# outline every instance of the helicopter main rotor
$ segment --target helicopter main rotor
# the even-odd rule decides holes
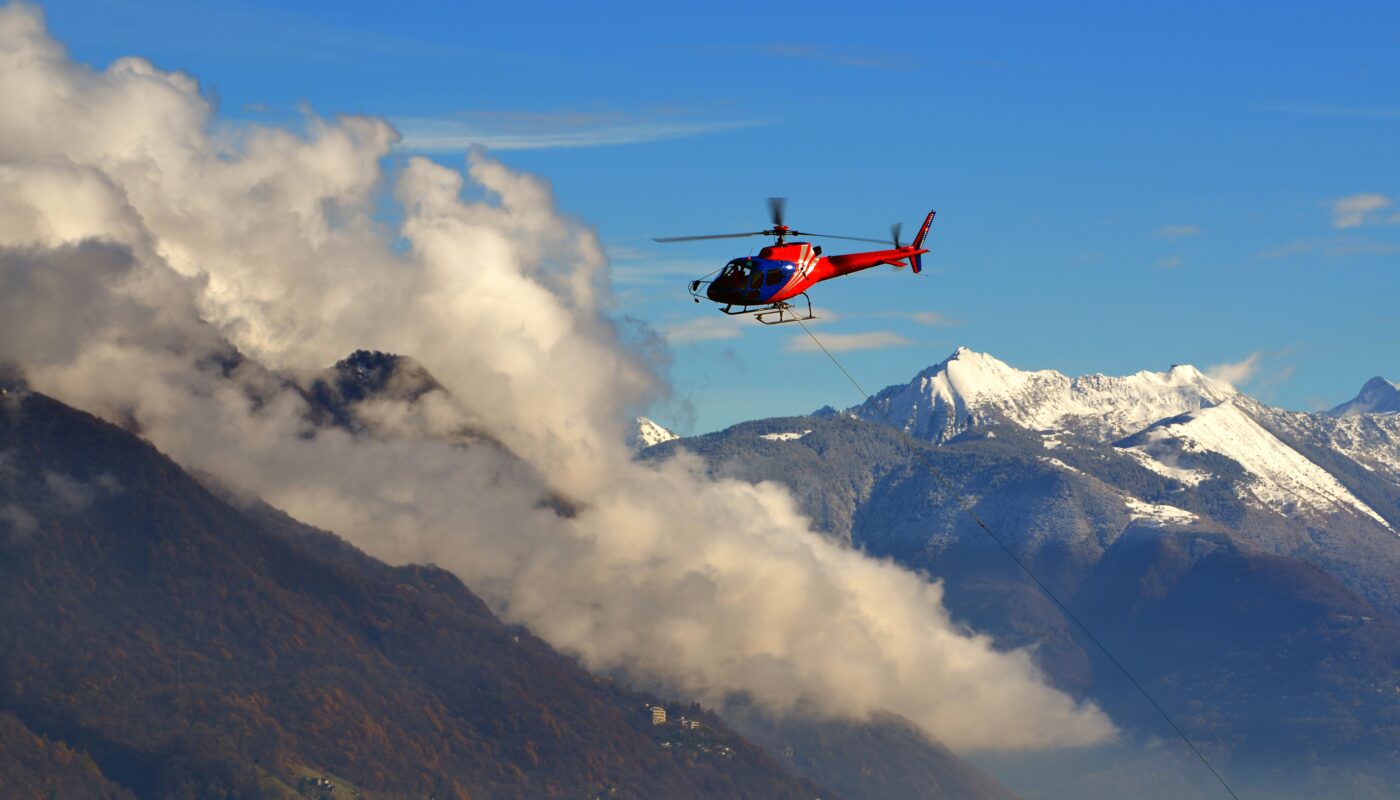
[[[853,237],[800,231],[792,229],[784,224],[786,198],[778,197],[771,197],[767,201],[772,227],[766,230],[751,232],[673,237],[653,238],[654,242],[663,243],[716,239],[741,238],[752,236],[776,236],[776,245],[783,245],[787,237],[815,237],[885,244],[885,240],[860,237]]]

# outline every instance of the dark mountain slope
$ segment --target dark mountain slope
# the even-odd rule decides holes
[[[133,795],[105,778],[98,768],[86,754],[76,752],[61,742],[56,742],[35,734],[12,714],[0,713],[0,786],[6,798],[50,798],[108,800],[132,800]]]
[[[849,800],[884,800],[888,798],[957,798],[961,800],[1016,800],[1016,795],[943,746],[930,741],[905,720],[888,714],[864,724],[794,718],[777,720],[749,710],[733,709],[725,714],[746,735],[769,750],[794,771],[835,789]]]
[[[647,704],[658,701],[592,676],[527,633],[501,624],[454,576],[432,567],[391,568],[269,510],[242,512],[212,494],[147,444],[123,431],[38,394],[13,393],[0,398],[0,642],[0,707],[29,732],[90,757],[99,771],[89,797],[117,784],[141,797],[291,797],[304,776],[333,776],[344,793],[372,797],[588,797],[611,791],[618,797],[810,797],[830,794],[794,777],[707,713],[690,711],[728,752],[661,746],[670,729],[652,726]]]

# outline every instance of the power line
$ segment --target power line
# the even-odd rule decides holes
[[[970,501],[927,456],[921,447],[914,447],[913,452],[939,481],[950,495],[957,498],[959,506],[985,534],[1001,548],[1039,588],[1082,632],[1108,659],[1146,700],[1234,800],[1240,799],[1223,777],[1170,716],[1124,666],[1072,611],[1057,596],[1006,543],[991,530],[976,513]],[[815,344],[832,362],[866,401],[874,399],[860,385],[851,374],[802,321],[796,321]],[[902,429],[891,425],[887,412],[880,412],[883,421],[912,441],[912,436]]]

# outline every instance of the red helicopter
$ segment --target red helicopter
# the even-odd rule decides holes
[[[702,297],[724,306],[720,311],[732,315],[752,314],[765,325],[815,319],[807,289],[819,282],[884,264],[900,268],[908,264],[917,275],[922,269],[921,256],[929,251],[922,247],[936,213],[930,210],[911,246],[899,241],[901,226],[898,222],[891,229],[893,249],[839,255],[823,256],[821,247],[798,241],[788,242],[788,237],[816,237],[882,243],[883,240],[803,232],[792,229],[784,224],[785,198],[768,198],[772,227],[765,231],[711,235],[658,238],[653,240],[660,243],[755,236],[775,236],[775,243],[760,250],[758,256],[732,259],[713,280],[693,280],[688,287],[697,304]],[[806,300],[805,315],[787,301],[798,297]]]

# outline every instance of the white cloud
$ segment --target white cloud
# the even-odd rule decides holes
[[[1337,199],[1332,206],[1333,228],[1349,228],[1369,224],[1389,222],[1393,223],[1400,222],[1400,216],[1385,215],[1383,212],[1394,204],[1390,197],[1378,193],[1360,193]]]
[[[556,149],[629,144],[690,137],[767,125],[762,121],[731,120],[723,121],[693,121],[633,120],[610,118],[582,121],[569,118],[536,118],[521,120],[493,115],[472,115],[465,119],[396,118],[392,122],[402,137],[399,143],[400,149],[418,152],[460,152],[476,146],[497,150]]]
[[[1291,364],[1280,363],[1286,352],[1275,352],[1255,351],[1239,361],[1215,365],[1207,368],[1206,373],[1211,377],[1225,382],[1238,389],[1248,388],[1256,397],[1266,397],[1277,387],[1289,379],[1294,374],[1294,368]]]
[[[251,124],[229,142],[194,79],[126,58],[99,72],[69,61],[31,5],[0,6],[0,359],[20,363],[32,388],[112,419],[132,419],[154,444],[180,462],[394,562],[434,562],[456,573],[506,619],[523,624],[594,670],[618,671],[712,704],[742,694],[775,711],[798,708],[847,719],[897,711],[954,748],[1025,749],[1096,743],[1115,732],[1104,713],[1048,686],[1026,650],[1003,652],[948,617],[940,585],[820,537],[782,487],[711,478],[701,462],[682,456],[662,464],[636,464],[624,440],[634,413],[665,394],[655,368],[666,356],[647,335],[609,317],[615,301],[603,247],[591,230],[557,211],[547,184],[475,153],[465,173],[416,157],[391,176],[381,166],[397,138],[387,122],[361,117],[310,120],[303,135]],[[308,429],[305,399],[286,388],[285,377],[319,370],[359,347],[416,355],[452,394],[413,403],[383,400],[372,405],[376,437]],[[826,337],[837,349],[903,344],[903,338],[880,332]],[[375,216],[386,180],[404,213],[391,231]],[[485,430],[504,447],[464,446],[448,438],[463,429]],[[541,500],[562,494],[577,512],[563,517]]]
[[[900,334],[890,331],[874,331],[861,333],[843,334],[826,333],[819,337],[822,345],[830,352],[840,352],[897,347],[912,344],[910,340]],[[792,337],[784,346],[785,352],[809,352],[821,350],[811,338],[805,334]]]
[[[1257,372],[1261,353],[1256,351],[1240,361],[1220,364],[1208,367],[1206,371],[1210,377],[1222,381],[1238,388],[1252,379]]]
[[[1196,224],[1185,224],[1181,225],[1169,225],[1158,228],[1153,235],[1158,237],[1170,240],[1174,240],[1196,235],[1200,233],[1202,229],[1200,225]]]

